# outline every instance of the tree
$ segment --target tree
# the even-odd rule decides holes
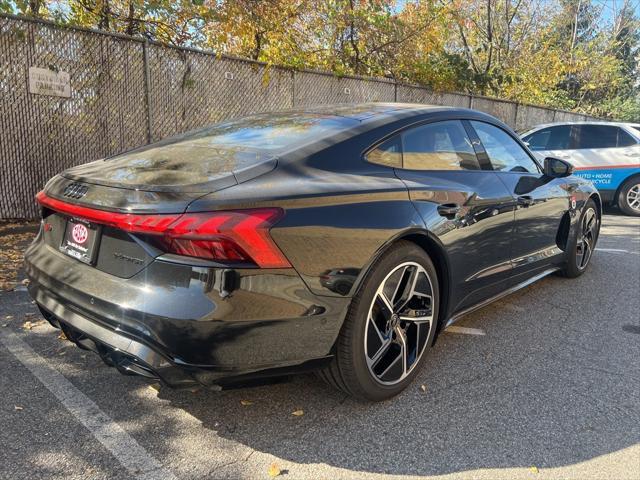
[[[422,84],[437,90],[453,90],[581,111],[594,114],[638,119],[640,34],[637,0],[360,0],[140,0],[9,0],[0,0],[0,10],[52,19],[56,22],[137,36],[173,45],[197,47],[293,68],[310,68],[330,71],[340,75],[349,74],[388,77],[404,82]]]

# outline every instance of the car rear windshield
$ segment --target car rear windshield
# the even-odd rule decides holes
[[[261,114],[219,124],[186,133],[180,136],[168,139],[158,145],[173,144],[183,142],[195,142],[200,146],[205,146],[217,148],[232,148],[264,150],[274,152],[294,149],[303,145],[332,135],[359,122],[356,120],[339,116],[300,112],[288,112],[280,114]]]
[[[286,112],[282,114],[262,114],[219,124],[193,131],[126,153],[71,169],[69,173],[100,184],[119,185],[130,187],[174,187],[205,184],[272,159],[282,152],[293,150],[304,145],[325,139],[359,122],[353,119],[331,115]]]

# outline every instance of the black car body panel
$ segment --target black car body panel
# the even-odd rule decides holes
[[[304,115],[331,119],[332,130],[306,139],[292,148],[271,149],[252,165],[215,171],[215,178],[185,186],[157,180],[147,188],[134,182],[117,184],[118,173],[103,180],[95,166],[77,168],[54,178],[45,189],[45,196],[75,205],[128,214],[183,214],[277,207],[285,213],[268,233],[291,265],[286,268],[259,268],[250,264],[228,264],[167,253],[147,237],[108,226],[102,227],[101,243],[94,265],[85,265],[60,250],[66,220],[74,216],[43,207],[42,231],[26,252],[27,275],[32,280],[28,290],[54,324],[65,326],[80,345],[85,339],[91,347],[124,369],[148,372],[177,387],[194,381],[216,385],[245,376],[319,364],[330,358],[351,299],[378,256],[400,239],[409,239],[426,249],[438,268],[443,298],[439,322],[441,329],[454,317],[540,275],[562,267],[567,239],[574,234],[578,213],[588,198],[600,199],[592,184],[575,177],[551,178],[540,172],[503,172],[488,170],[486,156],[468,121],[484,122],[505,131],[523,148],[527,149],[510,129],[492,117],[472,110],[395,104],[369,104],[358,106],[331,106],[282,114],[289,118]],[[415,126],[450,120],[465,122],[481,169],[425,171],[372,163],[365,157],[375,146]],[[64,196],[71,183],[83,186],[81,199]],[[141,359],[139,344],[149,349],[154,360]],[[123,338],[131,342],[131,351],[116,345]],[[176,139],[164,142],[174,147]],[[92,334],[88,325],[98,325]]]

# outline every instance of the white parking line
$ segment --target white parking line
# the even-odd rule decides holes
[[[623,253],[636,255],[640,255],[640,252],[636,252],[622,249],[604,248],[597,247],[595,250],[604,252],[609,253]]]
[[[485,331],[481,329],[472,328],[468,327],[457,326],[453,325],[446,328],[444,332],[451,333],[455,333],[473,335],[478,335],[482,336],[486,335]]]
[[[15,334],[0,332],[0,342],[54,395],[75,418],[90,431],[93,435],[120,463],[136,479],[162,479],[171,480],[176,479],[175,475],[167,470],[118,424],[100,410],[98,406],[60,373],[54,369],[28,345]]]

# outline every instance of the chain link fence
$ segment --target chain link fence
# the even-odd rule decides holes
[[[0,15],[0,218],[32,218],[38,216],[34,196],[48,179],[65,168],[130,149],[187,130],[226,119],[256,112],[330,103],[355,103],[372,101],[405,102],[468,107],[488,112],[518,130],[544,122],[589,119],[584,115],[463,94],[434,92],[421,87],[399,84],[387,79],[340,77],[321,72],[295,71],[189,49],[170,47],[132,38],[84,29],[61,27],[44,21]],[[69,74],[71,93],[69,98],[29,93],[29,67],[38,67]]]

